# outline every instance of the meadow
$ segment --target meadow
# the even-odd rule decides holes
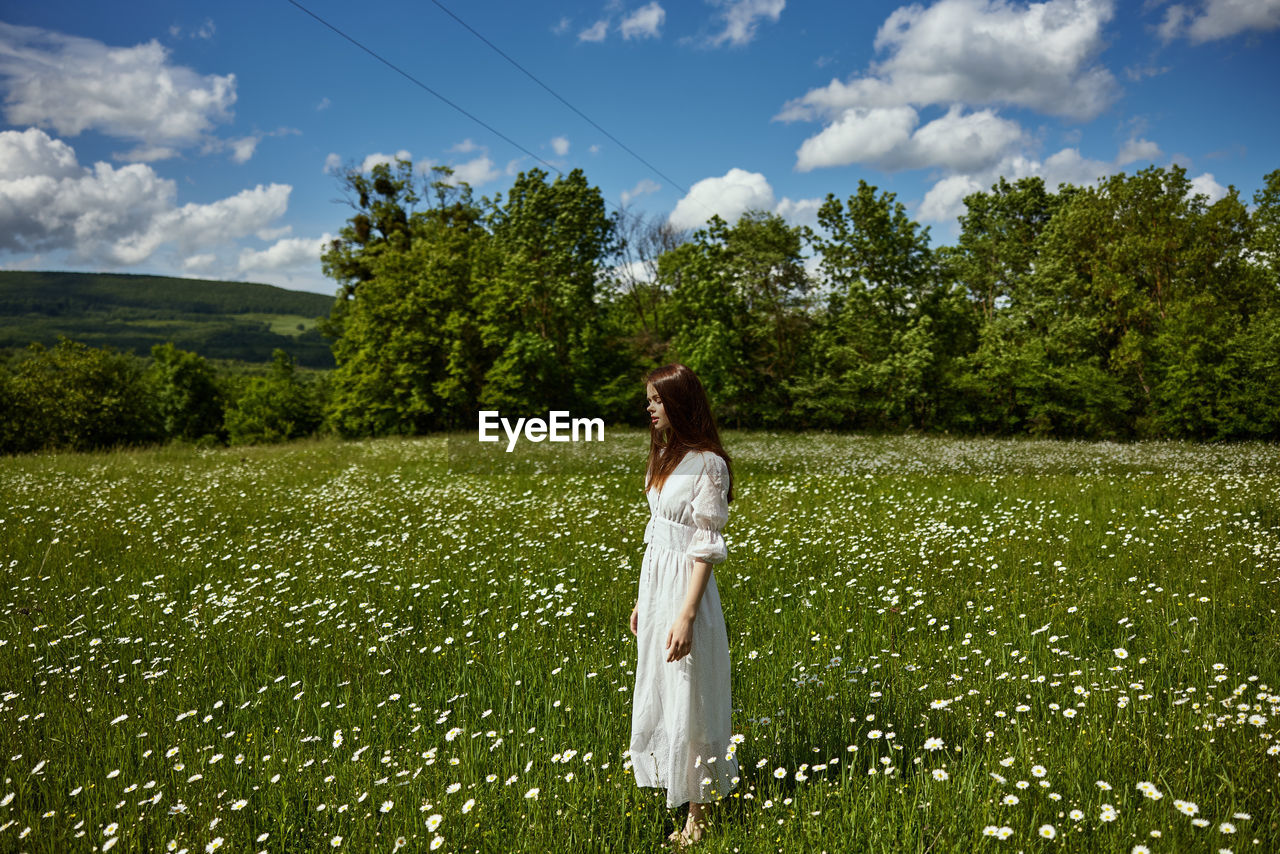
[[[604,443],[479,445],[474,434],[226,449],[169,448],[97,454],[56,454],[0,459],[0,851],[310,851],[573,852],[662,850],[677,819],[660,790],[636,788],[627,755],[636,648],[626,623],[635,598],[647,511],[640,486],[648,432],[608,429]],[[1280,447],[1263,444],[1112,443],[726,432],[737,483],[726,532],[730,559],[714,568],[729,631],[739,788],[712,811],[713,830],[693,849],[714,852],[1280,851],[1280,501]]]

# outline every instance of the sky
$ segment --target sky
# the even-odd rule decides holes
[[[811,225],[826,194],[847,198],[862,180],[895,195],[938,245],[954,241],[965,194],[989,188],[998,177],[1042,176],[1049,185],[1090,183],[1107,174],[1178,164],[1212,200],[1235,187],[1247,202],[1280,162],[1280,0],[1046,0],[941,0],[918,3],[775,0],[522,0],[365,0],[227,0],[217,4],[148,0],[119,4],[88,0],[0,1],[0,269],[108,271],[261,282],[327,294],[337,289],[321,272],[320,251],[354,212],[342,199],[341,170],[404,157],[425,175],[433,165],[448,165],[481,196],[504,194],[519,171],[582,169],[612,207],[696,229],[714,211],[731,222],[748,209],[775,211],[793,223]],[[469,114],[470,118],[312,17],[316,15]],[[450,13],[537,78],[528,77]]]

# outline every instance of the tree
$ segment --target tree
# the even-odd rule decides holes
[[[617,249],[616,217],[607,216],[599,188],[590,186],[580,168],[547,183],[547,173],[537,168],[518,175],[504,203],[500,196],[490,204],[486,221],[491,237],[480,256],[475,308],[479,333],[487,363],[480,403],[483,407],[529,413],[558,409],[595,409],[600,403],[601,390],[609,385],[612,360],[603,334],[598,299],[604,268]]]
[[[13,365],[7,384],[8,405],[3,417],[7,425],[0,433],[6,437],[8,452],[22,452],[53,448],[67,448],[79,451],[150,442],[161,438],[141,359],[109,348],[98,349],[60,336],[57,345],[48,349],[37,343],[30,345],[24,356]]]
[[[809,240],[821,257],[820,270],[829,295],[814,345],[815,357],[809,372],[792,383],[798,409],[815,425],[883,429],[925,425],[934,421],[942,400],[948,396],[950,350],[963,341],[963,317],[956,293],[946,284],[929,244],[928,231],[910,219],[894,194],[859,181],[858,191],[843,203],[830,194],[818,212],[819,231],[808,231]]]
[[[209,362],[198,354],[178,349],[170,342],[151,347],[152,364],[148,372],[161,429],[166,437],[193,440],[209,437],[219,438],[223,427],[223,396]]]
[[[226,409],[225,428],[232,444],[254,444],[279,442],[310,435],[319,427],[322,419],[322,406],[313,389],[306,386],[298,379],[293,359],[286,351],[278,349],[273,352],[273,360],[268,376],[251,378],[246,387]]]
[[[360,244],[359,265],[364,278],[345,300],[341,333],[334,343],[335,367],[328,419],[336,431],[347,436],[421,432],[462,426],[475,410],[484,369],[480,338],[474,307],[476,288],[472,272],[487,237],[481,214],[466,183],[451,181],[451,169],[436,167],[426,186],[430,207],[404,217],[404,228],[378,245]],[[415,199],[397,182],[409,180],[405,172],[388,187],[382,203],[382,218],[395,224],[402,218],[387,211],[388,199]],[[347,176],[356,187],[364,178]],[[348,250],[334,251],[335,258]]]

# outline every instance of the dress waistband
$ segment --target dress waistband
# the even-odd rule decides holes
[[[686,525],[663,517],[653,516],[646,527],[644,538],[644,543],[651,543],[659,547],[682,553],[686,552],[697,530],[696,526]]]

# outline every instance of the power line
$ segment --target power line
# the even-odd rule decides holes
[[[308,9],[296,0],[288,0],[288,2],[330,30],[402,76],[417,86],[435,97],[526,155],[547,167],[563,178],[564,174],[561,169],[541,157],[443,95],[414,76],[345,32],[335,25]],[[602,200],[611,207],[622,217],[629,217],[641,222],[642,219],[606,197],[601,193]],[[661,172],[650,166],[655,172],[669,181]],[[643,162],[639,156],[627,149],[631,153]],[[615,139],[610,135],[601,129],[611,139]],[[676,187],[682,189],[674,182],[670,182]],[[626,148],[622,143],[618,142],[621,147]],[[573,110],[574,108],[565,102]]]
[[[594,121],[518,62],[476,30],[438,0],[432,0],[433,3],[476,37],[580,117],[669,184],[688,196],[689,191],[660,170]]]
[[[545,165],[563,178],[563,173],[559,168],[542,158],[424,83],[414,76],[371,49],[326,20],[305,7],[296,0],[288,0],[288,2],[338,35],[446,104],[535,160]]]

